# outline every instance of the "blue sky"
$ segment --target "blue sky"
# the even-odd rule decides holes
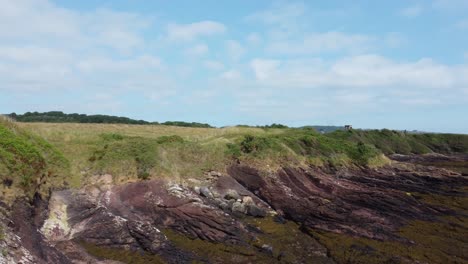
[[[66,112],[119,115],[154,121],[179,120],[205,122],[219,126],[239,124],[261,124],[280,123],[296,126],[316,124],[327,125],[351,124],[363,128],[385,128],[468,133],[468,0],[334,1],[213,1],[154,1],[132,0],[99,1],[31,0],[0,0],[0,113],[60,110]]]

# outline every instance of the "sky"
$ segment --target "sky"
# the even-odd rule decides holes
[[[238,0],[234,1],[202,0],[155,1],[135,0],[0,0],[0,113],[36,111],[63,111],[67,113],[108,114],[155,121],[175,120],[205,122],[217,126],[242,124],[257,125],[280,123],[292,126],[315,125],[351,125],[362,128],[385,128],[460,133],[468,133],[468,0],[405,0],[383,1],[368,0],[346,1],[341,0],[289,1]]]

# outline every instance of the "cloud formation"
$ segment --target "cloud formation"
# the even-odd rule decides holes
[[[153,119],[156,114],[180,119],[187,116],[194,121],[206,120],[214,111],[210,108],[223,109],[218,115],[234,123],[274,122],[310,123],[312,118],[323,116],[334,122],[340,122],[353,113],[365,113],[385,108],[419,110],[434,107],[445,108],[468,103],[468,55],[465,50],[456,49],[464,42],[442,49],[426,41],[417,43],[419,35],[399,25],[421,21],[435,9],[439,17],[450,13],[447,23],[436,28],[449,28],[453,37],[462,36],[466,32],[465,15],[456,12],[468,7],[466,0],[445,1],[441,0],[410,6],[402,1],[390,16],[393,23],[385,28],[361,23],[353,27],[352,23],[360,18],[348,14],[341,9],[314,9],[314,4],[307,2],[296,3],[281,1],[244,13],[237,14],[236,19],[203,15],[186,18],[182,22],[176,19],[121,10],[111,6],[79,9],[67,8],[49,0],[0,0],[0,94],[0,110],[4,112],[25,110],[104,111],[136,116],[145,112],[139,118]],[[333,19],[316,18],[319,12],[335,14]],[[434,38],[442,39],[440,31],[433,30]]]
[[[169,24],[167,27],[168,39],[175,41],[190,41],[195,39],[198,37],[206,36],[210,36],[223,33],[226,31],[226,27],[222,24],[218,22],[212,21],[203,21],[187,24]]]

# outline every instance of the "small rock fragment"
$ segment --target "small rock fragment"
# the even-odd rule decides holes
[[[245,205],[239,202],[234,202],[231,208],[232,212],[235,214],[245,214],[246,212],[246,210]]]
[[[265,217],[266,215],[266,211],[263,209],[253,204],[251,204],[247,206],[247,213],[252,216],[257,217]]]
[[[273,254],[273,248],[272,246],[267,244],[263,244],[261,248],[262,250],[263,251],[271,255]]]
[[[237,192],[237,191],[231,189],[227,191],[224,197],[225,199],[230,200],[238,200],[240,197],[238,193]]]
[[[285,224],[286,222],[286,221],[283,216],[282,216],[278,214],[276,214],[273,218],[274,222],[281,224]]]
[[[242,199],[242,203],[246,205],[253,205],[255,204],[253,200],[250,196],[244,196]]]
[[[206,187],[201,187],[200,190],[200,194],[205,197],[208,198],[213,198],[213,195],[211,191]]]

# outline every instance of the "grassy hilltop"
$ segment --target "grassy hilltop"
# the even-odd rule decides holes
[[[444,153],[468,153],[468,135],[442,134],[407,134],[402,132],[387,130],[378,130],[364,131],[358,130],[344,131],[340,130],[323,134],[311,128],[280,128],[276,126],[260,128],[246,127],[209,128],[156,125],[57,123],[29,123],[15,122],[8,118],[0,117],[0,177],[3,182],[1,191],[4,196],[13,196],[18,189],[25,190],[28,195],[51,187],[58,188],[66,186],[79,187],[91,175],[110,173],[120,182],[124,182],[159,177],[165,177],[178,181],[190,178],[201,178],[204,172],[211,170],[224,171],[227,165],[237,161],[249,164],[265,171],[272,171],[282,166],[324,166],[328,167],[353,166],[380,166],[389,162],[385,155],[396,153],[406,154],[415,153],[420,154],[433,152]]]
[[[238,160],[262,168],[272,170],[282,165],[295,166],[378,166],[389,162],[383,154],[402,153],[401,154],[439,152],[446,153],[455,152],[468,153],[468,135],[434,134],[409,134],[388,130],[362,131],[358,130],[348,131],[336,131],[331,133],[321,134],[312,129],[231,127],[227,128],[195,128],[158,125],[44,123],[43,123],[16,123],[17,127],[26,133],[38,135],[61,153],[70,164],[71,179],[67,179],[69,185],[79,186],[86,177],[98,173],[112,173],[122,182],[153,177],[168,177],[176,180],[201,177],[204,171],[213,170],[223,171],[228,163]]]

